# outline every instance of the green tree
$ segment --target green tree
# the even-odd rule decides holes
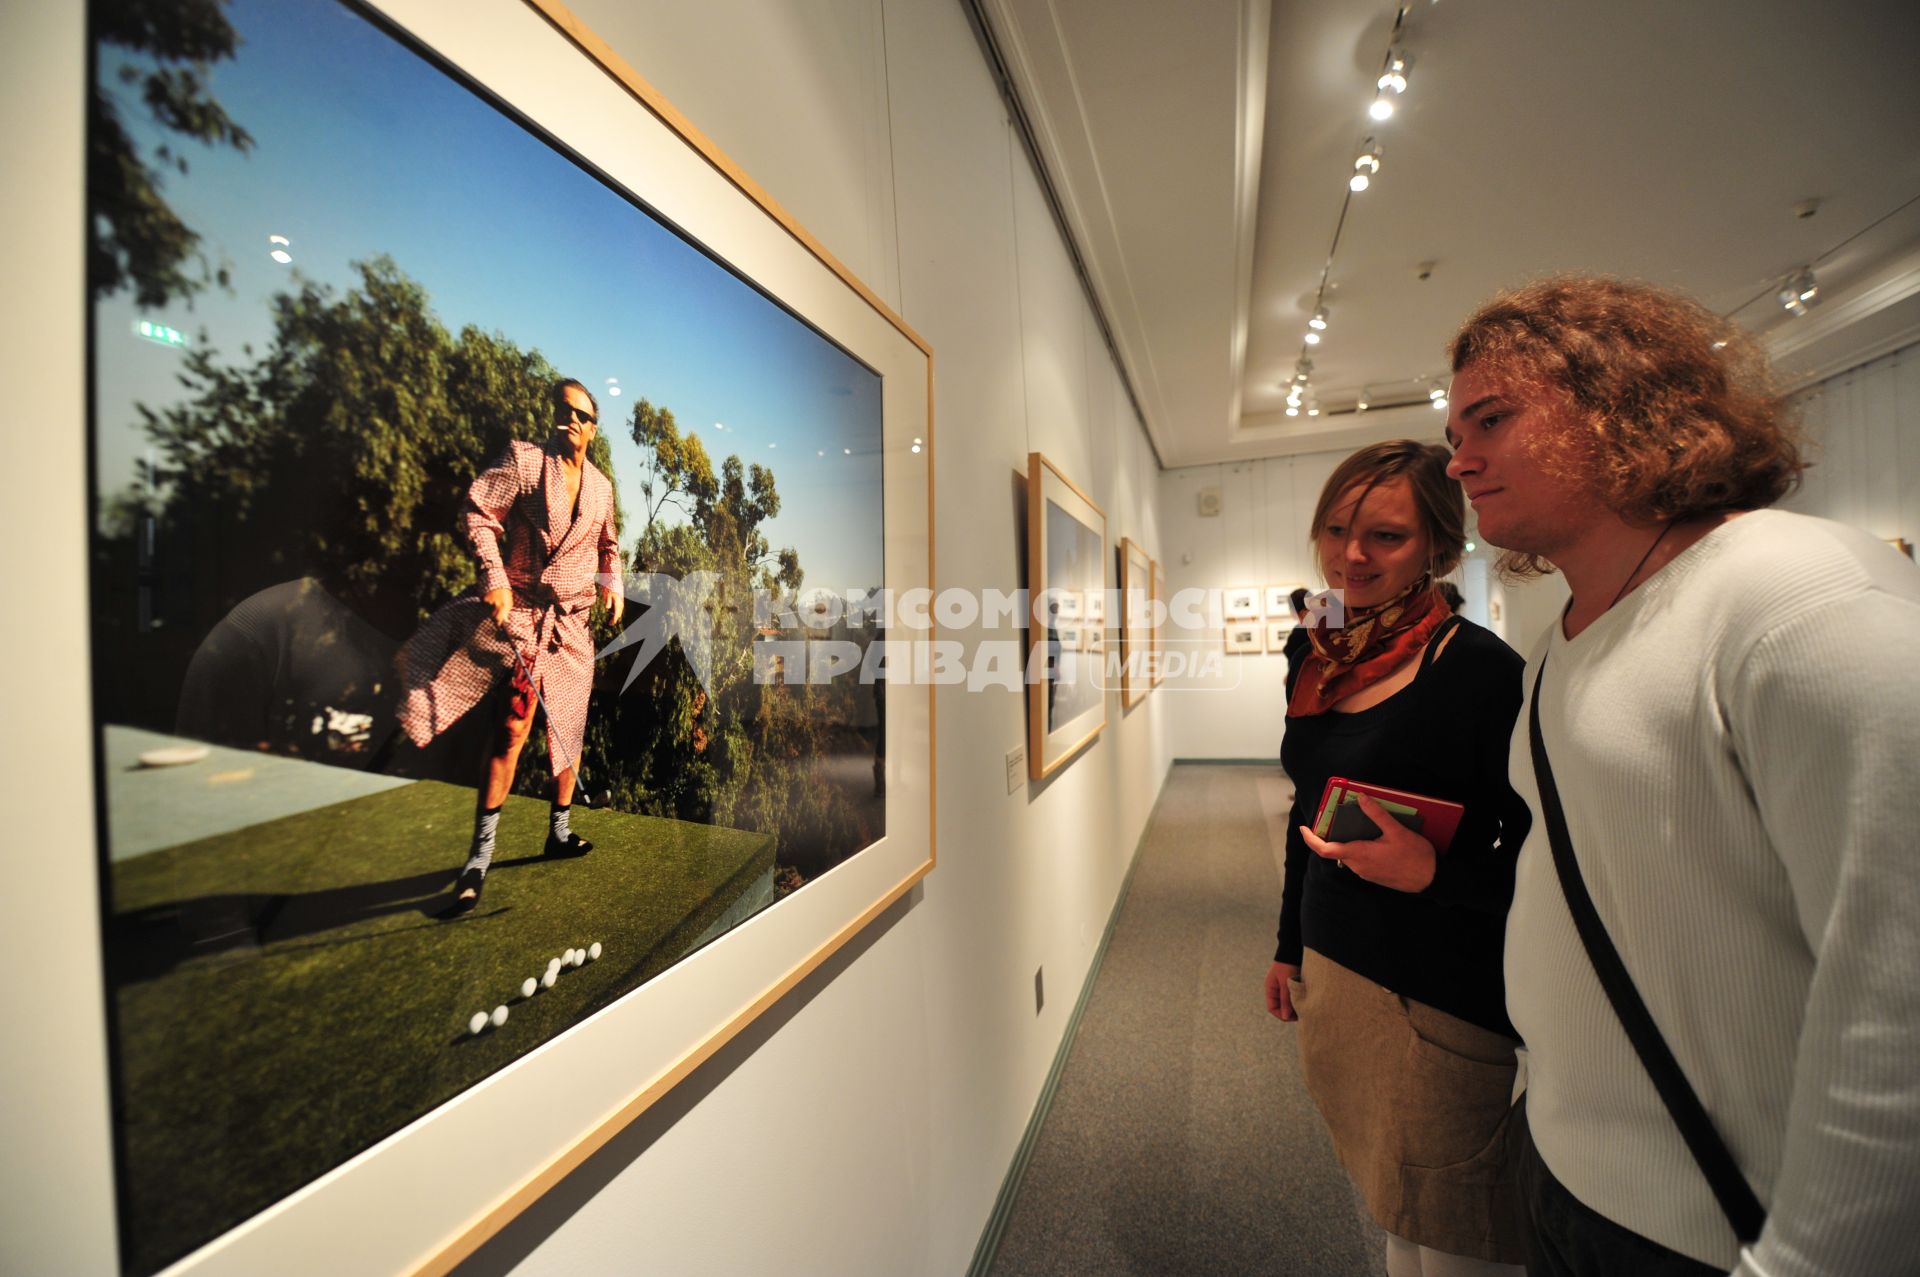
[[[683,518],[694,516],[699,503],[713,501],[717,488],[710,460],[702,442],[696,435],[680,433],[671,409],[657,408],[644,397],[635,404],[629,424],[630,435],[640,451],[641,467],[640,487],[645,511],[644,530],[651,531],[669,506],[677,510]]]
[[[192,297],[211,276],[226,284],[225,270],[212,270],[202,259],[197,275],[188,266],[198,256],[199,234],[186,226],[163,197],[161,170],[188,173],[188,157],[168,142],[155,147],[151,165],[141,158],[111,93],[96,83],[91,96],[88,147],[90,279],[96,298],[131,285],[140,306],[155,306]],[[128,57],[116,73],[120,83],[136,89],[153,122],[181,137],[209,146],[226,145],[245,153],[253,138],[231,118],[207,90],[211,65],[234,56],[240,40],[223,12],[222,0],[95,0],[89,7],[95,44],[117,48]]]

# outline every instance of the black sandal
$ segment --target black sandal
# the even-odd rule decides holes
[[[570,833],[565,841],[556,839],[550,831],[542,854],[549,858],[573,858],[586,855],[592,848],[593,844],[576,833]]]
[[[467,913],[478,906],[485,879],[485,870],[477,868],[467,868],[461,873],[454,886],[454,901],[448,912],[455,915]],[[472,892],[471,898],[465,895],[468,891]]]

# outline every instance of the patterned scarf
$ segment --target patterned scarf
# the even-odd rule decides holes
[[[1414,652],[1419,651],[1451,614],[1425,574],[1404,591],[1378,606],[1347,611],[1344,628],[1334,629],[1316,625],[1308,630],[1314,652],[1306,658],[1288,709],[1288,716],[1314,716],[1328,711],[1336,703],[1396,672]]]

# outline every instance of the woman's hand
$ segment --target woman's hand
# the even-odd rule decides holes
[[[1273,962],[1265,979],[1265,991],[1268,1008],[1271,1014],[1282,1021],[1295,1021],[1299,1018],[1292,1002],[1289,980],[1298,979],[1299,969],[1297,965],[1278,962]]]
[[[511,588],[503,587],[485,592],[484,599],[491,609],[495,623],[502,628],[507,626],[512,609],[513,597]]]
[[[1345,842],[1327,842],[1305,825],[1299,826],[1305,843],[1316,855],[1342,865],[1364,879],[1397,890],[1410,893],[1422,891],[1434,881],[1438,855],[1430,841],[1403,825],[1370,796],[1356,792],[1355,796],[1362,810],[1382,832],[1380,838]]]

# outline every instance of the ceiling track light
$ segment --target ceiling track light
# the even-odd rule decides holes
[[[1811,267],[1803,266],[1785,279],[1775,296],[1784,309],[1796,318],[1805,316],[1811,307],[1819,302],[1819,287]]]
[[[1368,137],[1363,144],[1363,151],[1355,158],[1353,166],[1354,171],[1349,182],[1350,189],[1355,192],[1365,191],[1370,184],[1372,176],[1379,172],[1381,165],[1381,148],[1376,138]]]
[[[1396,45],[1389,49],[1384,71],[1377,81],[1377,89],[1383,94],[1390,92],[1396,95],[1404,94],[1407,86],[1407,74],[1410,68],[1412,59],[1400,46]]]
[[[1328,326],[1328,312],[1326,306],[1322,305],[1317,307],[1308,323],[1309,328],[1318,331],[1324,331]]]

